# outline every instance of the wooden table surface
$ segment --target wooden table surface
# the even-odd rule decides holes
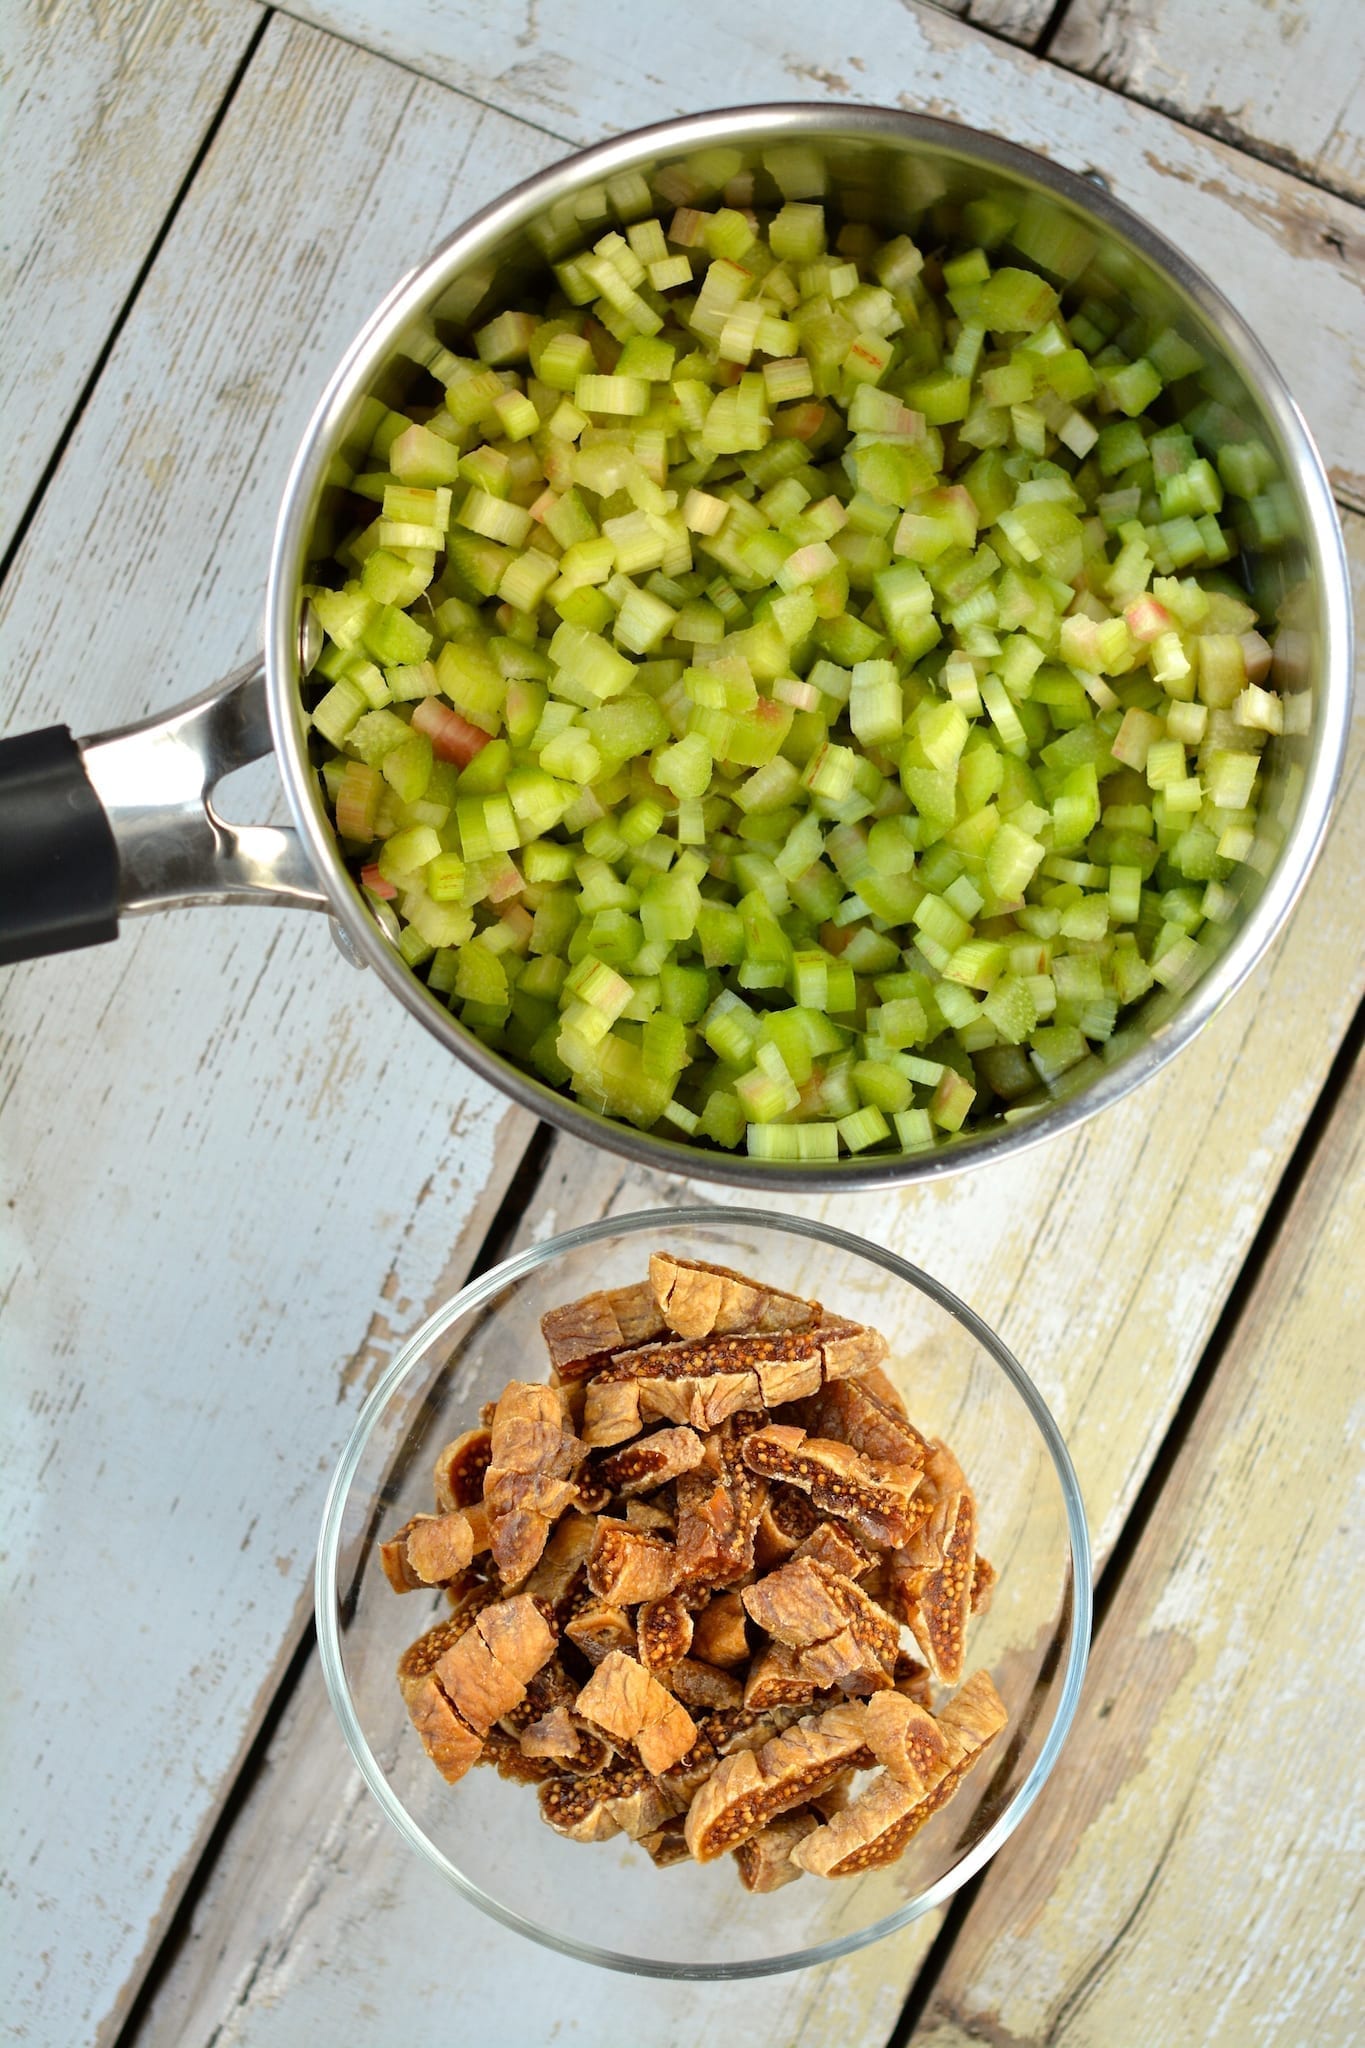
[[[1073,1448],[1101,1564],[1095,1652],[1076,1731],[1033,1816],[953,1907],[840,1964],[750,1985],[668,1985],[606,1975],[532,1949],[464,1904],[406,1854],[359,1786],[323,1696],[310,1629],[310,1569],[325,1481],[365,1392],[408,1330],[477,1266],[582,1217],[668,1203],[680,1188],[549,1133],[464,1073],[373,982],[338,961],[323,920],[273,912],[184,912],[127,926],[119,945],[8,971],[0,988],[0,1296],[5,1622],[4,2026],[22,2044],[386,2048],[420,2038],[682,2048],[717,2029],[753,2048],[1343,2044],[1361,2038],[1348,1969],[1361,1862],[1346,1800],[1360,1731],[1351,1694],[1353,1369],[1365,1338],[1365,1082],[1359,1054],[1365,931],[1365,796],[1359,723],[1330,841],[1295,917],[1249,985],[1160,1079],[1077,1135],[947,1187],[838,1201],[838,1221],[925,1264],[987,1316],[1038,1380]],[[1286,370],[1332,471],[1358,586],[1365,577],[1365,10],[1354,0],[860,0],[860,4],[542,0],[498,10],[474,0],[303,0],[289,13],[244,0],[13,0],[0,27],[4,175],[0,363],[8,458],[0,472],[0,729],[113,726],[200,688],[255,645],[269,534],[289,455],[327,370],[387,284],[472,209],[574,145],[678,111],[758,99],[875,100],[954,116],[1103,175],[1222,286]],[[261,765],[231,791],[240,816],[269,809],[273,772]]]

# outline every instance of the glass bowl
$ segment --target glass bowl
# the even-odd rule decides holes
[[[1074,1470],[1054,1420],[1023,1369],[980,1319],[935,1280],[890,1253],[822,1223],[749,1211],[683,1207],[598,1221],[535,1246],[480,1276],[431,1317],[405,1347],[367,1401],[339,1464],[324,1511],[315,1587],[324,1678],[347,1743],[371,1791],[406,1842],[482,1910],[548,1947],[603,1966],[655,1976],[747,1978],[827,1961],[886,1935],[945,1900],[1001,1846],[1033,1803],[1067,1736],[1082,1685],[1091,1628],[1091,1566],[1087,1528]],[[770,1895],[744,1892],[730,1857],[660,1869],[624,1835],[594,1846],[563,1839],[542,1823],[534,1791],[478,1768],[450,1787],[425,1756],[395,1682],[395,1663],[407,1644],[449,1610],[438,1590],[395,1597],[381,1569],[376,1545],[416,1511],[431,1512],[434,1457],[512,1377],[542,1379],[547,1369],[538,1323],[543,1311],[597,1289],[642,1280],[652,1248],[740,1269],[882,1330],[891,1348],[886,1365],[918,1426],[952,1445],[978,1498],[982,1548],[1000,1574],[987,1612],[973,1620],[966,1668],[989,1667],[1011,1717],[1004,1733],[895,1866],[838,1881],[807,1877]]]

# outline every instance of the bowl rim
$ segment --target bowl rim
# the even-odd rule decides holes
[[[907,1259],[837,1226],[806,1217],[712,1203],[601,1218],[556,1235],[502,1261],[467,1283],[408,1338],[361,1408],[326,1495],[315,1568],[315,1611],[324,1685],[351,1755],[381,1809],[409,1846],[449,1880],[464,1897],[503,1925],[565,1956],[616,1971],[662,1979],[711,1981],[761,1978],[836,1960],[881,1939],[945,1902],[997,1852],[1029,1811],[1056,1763],[1074,1719],[1084,1682],[1092,1630],[1093,1569],[1089,1533],[1077,1475],[1060,1430],[1032,1379],[990,1327],[951,1290]],[[1053,1460],[1065,1507],[1072,1573],[1070,1630],[1061,1689],[1042,1748],[1021,1785],[986,1834],[934,1884],[893,1913],[852,1934],[752,1962],[676,1963],[628,1954],[557,1934],[482,1891],[430,1840],[395,1794],[360,1725],[345,1674],[335,1592],[343,1516],[356,1470],[380,1416],[428,1346],[460,1319],[559,1256],[609,1237],[667,1233],[671,1228],[740,1228],[747,1226],[789,1233],[860,1255],[930,1298],[975,1338],[1022,1397]]]
[[[472,214],[399,280],[362,325],[330,377],[302,437],[285,486],[268,569],[265,642],[270,723],[292,820],[329,897],[334,926],[347,957],[373,968],[388,988],[456,1057],[499,1091],[562,1130],[649,1168],[753,1191],[863,1191],[931,1182],[1021,1153],[1080,1126],[1149,1080],[1191,1041],[1243,984],[1284,925],[1319,855],[1342,772],[1352,697],[1352,618],[1344,540],[1326,472],[1309,428],[1276,364],[1228,299],[1181,250],[1095,179],[1004,138],[940,116],[872,104],[771,101],[675,116],[569,152]],[[354,402],[402,333],[461,269],[488,255],[556,198],[661,156],[726,143],[779,143],[804,137],[859,138],[908,149],[926,148],[986,166],[1071,205],[1159,271],[1183,294],[1260,403],[1280,440],[1302,514],[1308,568],[1321,593],[1323,642],[1314,737],[1297,810],[1260,895],[1224,950],[1142,1041],[1070,1093],[1039,1104],[1027,1115],[911,1153],[857,1155],[833,1164],[769,1161],[647,1132],[588,1108],[481,1042],[417,979],[385,937],[340,858],[310,773],[298,670],[300,594],[316,495]]]

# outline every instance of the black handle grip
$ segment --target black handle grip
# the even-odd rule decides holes
[[[68,727],[56,726],[0,741],[0,965],[102,943],[117,937],[119,860],[111,825],[86,773],[77,743]]]

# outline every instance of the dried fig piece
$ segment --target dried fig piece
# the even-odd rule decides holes
[[[442,1512],[468,1508],[483,1499],[484,1480],[491,1454],[491,1433],[486,1426],[465,1432],[445,1445],[436,1459],[433,1478],[436,1507]]]
[[[794,1560],[808,1557],[826,1565],[850,1579],[857,1579],[873,1567],[877,1560],[871,1550],[862,1544],[851,1530],[841,1529],[829,1521],[822,1521],[798,1544],[793,1555]]]
[[[641,1416],[647,1420],[653,1416],[710,1430],[742,1408],[756,1408],[796,1397],[793,1389],[812,1391],[825,1380],[856,1373],[885,1354],[885,1340],[876,1332],[843,1320],[823,1322],[809,1331],[784,1331],[704,1338],[691,1341],[648,1346],[618,1353],[595,1375],[594,1384],[638,1382]],[[585,1429],[600,1426],[591,1402],[585,1412]]]
[[[640,1765],[633,1776],[607,1802],[608,1810],[624,1834],[636,1841],[657,1832],[666,1821],[679,1817],[679,1804],[671,1789]]]
[[[726,1668],[732,1668],[746,1663],[750,1653],[745,1612],[740,1591],[715,1593],[695,1614],[692,1644],[693,1654],[707,1663]]]
[[[471,1561],[474,1554],[473,1532],[467,1516],[458,1510],[440,1515],[420,1514],[411,1518],[394,1536],[380,1545],[381,1562],[390,1583],[397,1592],[406,1592],[424,1585],[446,1585],[457,1579]]]
[[[858,1773],[851,1769],[842,1773],[823,1791],[812,1800],[811,1805],[822,1820],[827,1820],[846,1809],[855,1795]]]
[[[880,1463],[921,1467],[930,1451],[929,1441],[869,1386],[865,1377],[831,1382],[802,1404],[796,1418],[812,1437],[844,1441],[866,1457]]]
[[[560,1766],[552,1760],[530,1755],[523,1750],[519,1739],[510,1735],[501,1726],[493,1726],[485,1740],[479,1763],[495,1768],[499,1776],[518,1784],[542,1784],[557,1774]]]
[[[791,1860],[800,1869],[831,1878],[852,1876],[893,1863],[899,1858],[916,1827],[916,1814],[921,1803],[917,1793],[882,1771],[845,1809],[794,1847]]]
[[[434,1672],[449,1699],[477,1735],[486,1736],[492,1725],[521,1701],[529,1679],[553,1653],[556,1638],[534,1602],[523,1594],[489,1605],[479,1613],[473,1627],[468,1629],[440,1656]]]
[[[630,1769],[639,1767],[614,1761],[598,1773],[586,1776],[558,1775],[544,1782],[537,1795],[542,1819],[559,1834],[580,1842],[598,1842],[610,1839],[621,1832],[619,1824],[608,1809],[608,1802]]]
[[[593,1448],[607,1447],[627,1441],[642,1429],[640,1386],[633,1380],[607,1381],[597,1378],[588,1382],[585,1392],[582,1429],[584,1443]]]
[[[693,1617],[674,1594],[640,1605],[637,1616],[637,1642],[640,1661],[647,1671],[666,1680],[676,1664],[686,1656],[693,1640]]]
[[[773,1289],[728,1268],[684,1259],[661,1252],[652,1254],[649,1263],[652,1298],[662,1319],[680,1336],[688,1339],[727,1333],[803,1328],[821,1320],[819,1304]]]
[[[913,1498],[918,1482],[918,1473],[907,1468],[879,1468],[846,1444],[830,1439],[811,1438],[797,1426],[772,1425],[747,1437],[744,1447],[744,1458],[752,1471],[807,1491],[816,1509],[852,1523],[860,1536],[878,1548],[900,1548],[924,1519],[929,1508]]]
[[[633,1651],[636,1644],[636,1632],[630,1618],[621,1607],[589,1594],[565,1624],[564,1633],[593,1665],[598,1665],[612,1650]]]
[[[521,1731],[519,1741],[524,1754],[532,1758],[546,1758],[563,1762],[577,1758],[580,1745],[580,1735],[567,1706],[562,1704],[553,1707]]]
[[[679,1590],[702,1596],[746,1577],[753,1568],[755,1535],[763,1494],[746,1472],[717,1475],[701,1470],[683,1476],[677,1483],[678,1513],[676,1548]]]
[[[922,1782],[900,1782],[887,1770],[841,1815],[836,1816],[820,1834],[809,1838],[792,1854],[802,1867],[830,1877],[851,1875],[895,1861],[922,1826],[950,1799],[985,1747],[1006,1724],[1007,1715],[988,1673],[981,1669],[967,1680],[937,1718],[946,1741],[959,1744],[960,1753],[926,1790]],[[895,1712],[879,1704],[879,1713]]]
[[[638,1498],[627,1500],[625,1508],[625,1519],[628,1525],[651,1533],[673,1536],[676,1529],[676,1507],[657,1497],[648,1501]]]
[[[866,1366],[860,1378],[866,1389],[902,1420],[908,1420],[907,1408],[899,1389],[881,1364]]]
[[[923,1532],[923,1544],[911,1555],[938,1554],[939,1564],[917,1569],[909,1563],[898,1571],[893,1561],[890,1585],[901,1618],[908,1623],[919,1649],[933,1675],[944,1683],[956,1684],[962,1676],[967,1625],[970,1612],[975,1560],[975,1501],[969,1490],[946,1494],[932,1512]]]
[[[563,1380],[584,1377],[607,1355],[622,1348],[626,1340],[611,1300],[606,1291],[597,1291],[575,1302],[564,1304],[545,1313],[540,1320],[541,1331],[554,1369]]]
[[[901,1692],[891,1691],[869,1700],[865,1724],[868,1743],[877,1758],[894,1779],[924,1795],[966,1754],[965,1746],[950,1725],[943,1722]]]
[[[799,1653],[786,1645],[770,1641],[753,1659],[744,1688],[743,1701],[745,1707],[757,1712],[781,1705],[806,1705],[813,1701],[817,1688],[815,1680],[801,1670]]]
[[[736,1674],[685,1655],[672,1668],[668,1675],[669,1690],[687,1707],[707,1711],[740,1708],[743,1703],[743,1688]]]
[[[621,1607],[659,1598],[672,1591],[679,1576],[679,1557],[673,1544],[622,1521],[604,1516],[598,1518],[587,1566],[588,1585],[599,1597]]]
[[[639,1838],[640,1846],[645,1849],[656,1867],[665,1868],[690,1860],[684,1833],[684,1816],[677,1815],[664,1822],[660,1828]]]
[[[766,1571],[790,1558],[799,1546],[821,1523],[821,1517],[808,1496],[797,1488],[772,1483],[759,1521],[755,1546],[755,1564],[759,1571]]]
[[[520,1584],[539,1560],[553,1521],[574,1499],[573,1477],[585,1451],[570,1425],[562,1397],[555,1388],[516,1380],[509,1382],[498,1401],[491,1432],[491,1451],[484,1489],[493,1556],[506,1585]]]
[[[612,1495],[610,1488],[590,1463],[585,1463],[576,1476],[575,1487],[575,1508],[580,1514],[593,1517],[605,1511],[610,1506]]]
[[[778,1642],[801,1652],[796,1671],[819,1687],[838,1685],[848,1692],[861,1693],[890,1687],[899,1645],[896,1624],[847,1577],[809,1556],[789,1563],[743,1591],[744,1606],[752,1619]]]
[[[609,1493],[625,1497],[650,1491],[697,1467],[703,1460],[704,1448],[701,1438],[689,1427],[663,1428],[629,1443],[599,1460],[592,1460],[594,1474],[608,1489]]]
[[[893,1676],[893,1688],[926,1709],[931,1708],[932,1700],[930,1676],[927,1667],[901,1650],[897,1655]]]
[[[443,1655],[472,1627],[480,1611],[498,1597],[494,1588],[482,1587],[468,1597],[460,1609],[428,1630],[407,1647],[398,1660],[397,1675],[400,1688],[406,1697],[410,1690],[434,1672]]]
[[[998,1576],[995,1568],[978,1552],[974,1558],[970,1598],[970,1610],[972,1614],[985,1613],[989,1609],[992,1592]]]
[[[403,1689],[408,1712],[428,1755],[447,1782],[455,1783],[479,1760],[483,1747],[481,1739],[468,1725],[452,1704],[435,1675],[430,1673],[414,1680]]]
[[[871,1760],[862,1732],[863,1706],[849,1703],[799,1723],[767,1741],[757,1750],[743,1750],[724,1757],[697,1791],[688,1812],[685,1833],[689,1849],[698,1862],[706,1862],[737,1847],[782,1813],[807,1802],[845,1769]]]
[[[604,1659],[578,1697],[577,1712],[609,1738],[633,1744],[645,1768],[652,1773],[662,1772],[681,1760],[696,1739],[697,1727],[687,1712],[636,1660],[615,1650]]]
[[[623,1347],[630,1348],[659,1339],[667,1333],[669,1326],[660,1310],[650,1282],[642,1281],[620,1288],[607,1290],[607,1297],[620,1329]]]
[[[734,1852],[741,1883],[747,1891],[758,1893],[772,1892],[801,1877],[803,1873],[791,1860],[792,1850],[819,1826],[818,1817],[809,1806],[801,1806],[781,1816],[740,1845]]]
[[[546,1600],[557,1614],[578,1580],[591,1548],[595,1530],[595,1518],[570,1508],[556,1523],[550,1534],[540,1559],[527,1578],[523,1589],[529,1597]]]

